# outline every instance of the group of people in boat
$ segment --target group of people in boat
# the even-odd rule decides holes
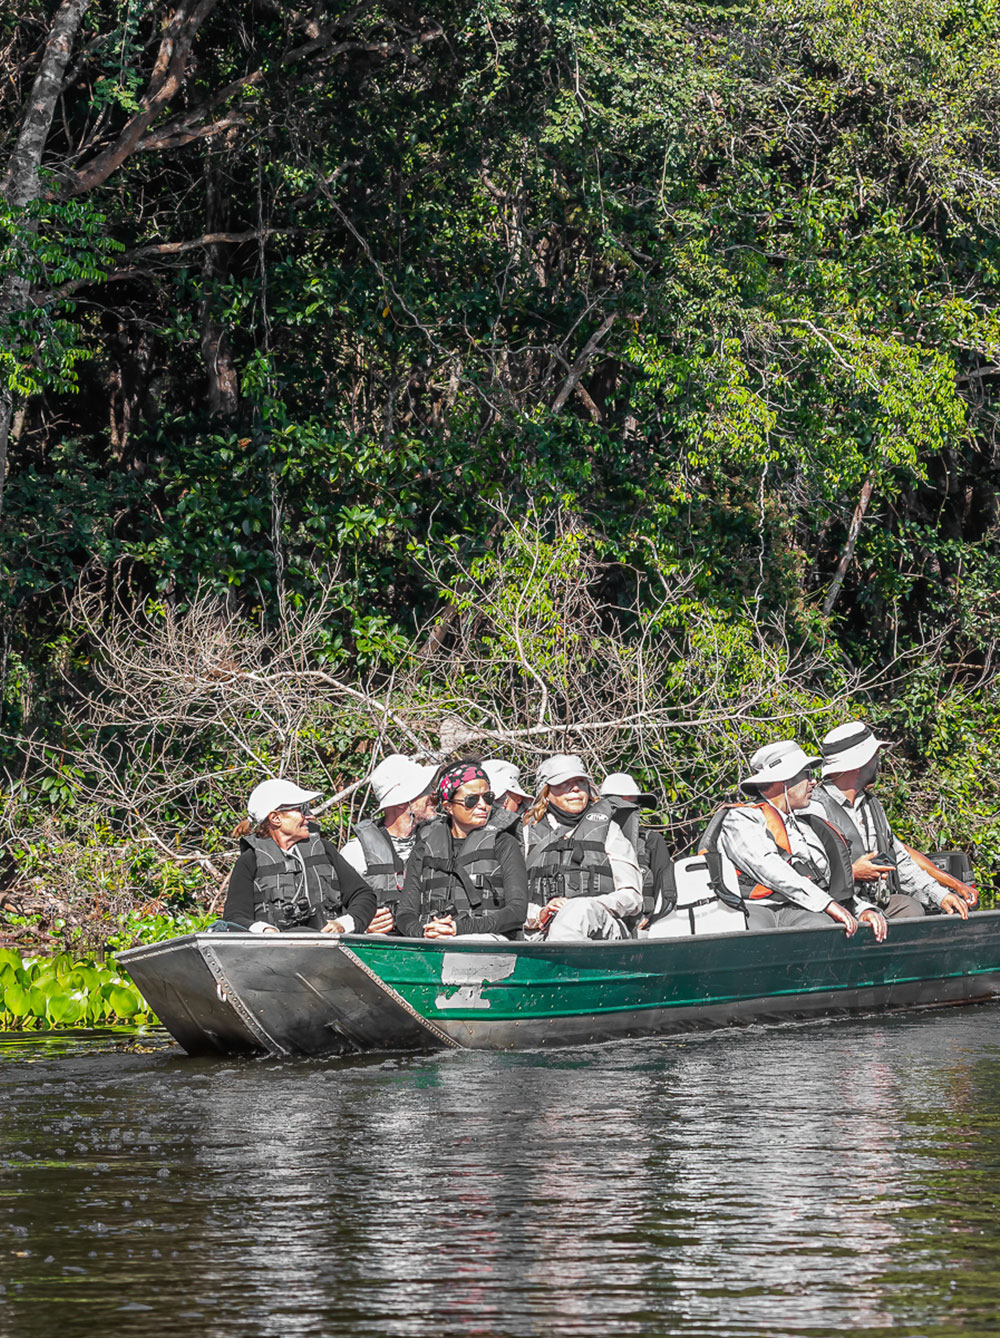
[[[864,923],[881,943],[891,920],[941,912],[966,919],[976,891],[897,838],[873,789],[885,746],[863,722],[853,721],[828,732],[815,756],[790,739],[758,749],[740,783],[746,800],[725,805],[712,817],[698,845],[700,860],[672,861],[662,834],[641,821],[641,811],[658,805],[627,773],[612,773],[596,785],[578,755],[550,756],[538,767],[532,791],[524,787],[519,768],[509,761],[467,758],[441,767],[420,764],[398,754],[385,758],[368,777],[376,812],[357,824],[342,850],[322,834],[309,809],[321,796],[286,779],[266,779],[250,794],[247,819],[237,830],[242,847],[229,884],[220,930],[391,934],[431,939],[470,938],[570,941],[673,935],[695,901],[678,896],[677,868],[698,868],[707,896],[740,917],[739,927],[758,929],[838,924],[851,936]]]

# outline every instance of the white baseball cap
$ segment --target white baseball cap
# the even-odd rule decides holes
[[[790,780],[821,763],[821,757],[807,755],[795,740],[783,740],[760,747],[751,758],[752,774],[741,781],[742,788],[755,788]]]
[[[651,808],[656,807],[657,799],[654,794],[647,792],[642,792],[638,784],[632,776],[627,773],[610,773],[600,785],[600,792],[602,796],[633,798],[640,807]]]
[[[824,736],[820,746],[823,763],[822,773],[824,777],[852,770],[863,766],[876,755],[881,747],[892,746],[890,742],[877,739],[870,728],[860,721],[851,721],[832,730]]]
[[[305,790],[287,779],[269,779],[258,784],[252,792],[248,800],[247,811],[251,820],[258,823],[263,822],[271,812],[283,808],[307,804],[320,797],[321,792]]]
[[[422,766],[399,754],[394,754],[385,758],[374,770],[368,778],[380,809],[410,802],[426,792],[431,784],[437,769],[434,765]]]
[[[579,776],[592,784],[582,759],[577,755],[554,755],[541,763],[536,773],[538,786],[559,784]]]
[[[520,769],[512,763],[498,759],[491,759],[480,764],[485,772],[495,795],[500,798],[509,792],[521,798],[529,798],[533,797],[525,790],[521,781]]]

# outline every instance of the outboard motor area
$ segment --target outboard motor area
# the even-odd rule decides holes
[[[648,929],[648,938],[677,938],[697,934],[715,934],[745,931],[747,927],[746,909],[739,897],[736,871],[730,860],[723,855],[722,879],[737,905],[730,905],[720,896],[712,880],[706,855],[698,854],[674,862],[678,904],[672,912],[654,921]]]

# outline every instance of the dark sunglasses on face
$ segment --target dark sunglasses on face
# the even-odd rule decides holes
[[[460,805],[469,810],[473,810],[482,802],[491,807],[496,797],[490,790],[481,794],[476,794],[465,797],[456,797],[452,802]]]

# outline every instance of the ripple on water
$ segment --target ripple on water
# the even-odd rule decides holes
[[[115,1335],[365,1336],[574,1335],[934,1335],[992,1333],[999,1307],[1000,1008],[991,1005],[894,1018],[757,1029],[548,1054],[399,1056],[299,1062],[190,1060],[162,1037],[64,1037],[0,1043],[0,1108],[3,1112],[0,1243],[9,1276],[0,1295],[0,1333],[11,1338],[75,1338],[112,1324]]]

